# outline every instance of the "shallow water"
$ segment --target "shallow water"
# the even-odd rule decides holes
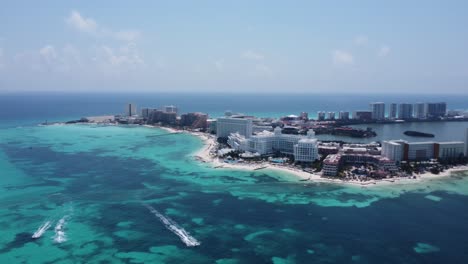
[[[461,263],[468,259],[468,209],[468,178],[460,174],[447,179],[435,179],[416,184],[398,184],[368,188],[344,185],[319,183],[305,185],[292,175],[266,170],[253,172],[211,168],[206,164],[196,162],[191,154],[203,145],[198,138],[185,134],[168,135],[163,130],[140,127],[96,126],[80,125],[58,126],[7,128],[0,130],[0,189],[0,222],[2,233],[0,237],[0,263],[79,263],[311,263]],[[202,244],[190,248],[159,219],[141,204],[145,203],[151,206]],[[31,235],[47,220],[53,224],[39,239],[32,240]],[[59,229],[65,239],[57,243],[57,226],[61,219],[66,219]]]

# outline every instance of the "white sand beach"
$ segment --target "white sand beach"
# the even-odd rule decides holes
[[[196,159],[202,162],[211,164],[213,168],[222,169],[234,169],[254,171],[255,170],[273,170],[288,173],[296,176],[300,180],[320,182],[357,185],[365,187],[388,185],[395,184],[395,183],[404,184],[412,183],[427,180],[446,177],[450,176],[452,172],[468,170],[468,166],[458,166],[444,171],[438,174],[433,174],[429,172],[421,174],[415,174],[411,177],[405,178],[392,178],[377,180],[371,180],[363,182],[355,180],[345,181],[340,179],[324,178],[318,173],[310,173],[299,169],[276,165],[266,162],[257,163],[253,164],[249,163],[226,163],[210,153],[215,150],[217,144],[214,136],[211,136],[204,133],[194,132],[187,132],[200,138],[205,145],[198,151],[194,155]],[[177,131],[172,129],[171,129],[168,131]]]

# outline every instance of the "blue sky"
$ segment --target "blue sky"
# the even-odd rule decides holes
[[[4,1],[0,10],[0,92],[27,91],[105,91],[120,92],[127,91],[178,92],[193,91],[239,92],[382,93],[468,93],[468,1],[135,1]]]

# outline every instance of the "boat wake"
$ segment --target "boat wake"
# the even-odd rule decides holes
[[[68,216],[65,216],[59,220],[54,228],[55,234],[53,238],[54,242],[58,243],[62,243],[66,241],[66,235],[64,229]]]
[[[47,221],[39,227],[34,233],[32,236],[32,238],[36,239],[41,237],[45,232],[46,230],[50,228],[51,224],[51,222],[49,221]]]
[[[194,246],[198,246],[201,244],[198,240],[193,237],[185,230],[181,227],[174,221],[168,217],[165,216],[158,211],[156,209],[149,205],[144,205],[147,209],[157,217],[165,226],[165,227],[179,237],[183,243],[190,247]]]

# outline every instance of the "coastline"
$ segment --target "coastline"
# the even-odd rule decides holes
[[[363,187],[382,186],[387,185],[416,183],[428,180],[449,177],[454,172],[459,172],[468,171],[468,165],[457,166],[446,170],[438,174],[433,174],[429,172],[421,174],[414,174],[412,178],[390,178],[378,180],[372,180],[364,182],[358,181],[346,181],[339,179],[324,178],[320,174],[310,173],[294,168],[290,168],[271,164],[267,162],[263,162],[255,164],[238,164],[226,163],[215,157],[210,154],[216,145],[215,139],[202,133],[197,132],[183,131],[197,137],[202,140],[203,146],[200,150],[196,151],[193,155],[195,159],[201,162],[210,164],[212,168],[219,169],[230,169],[254,171],[259,170],[268,170],[286,173],[293,175],[306,185],[306,183],[315,182],[341,184],[351,185]],[[175,132],[181,132],[170,128],[162,128],[168,131]]]
[[[420,174],[415,174],[410,178],[399,178],[399,177],[365,181],[351,180],[347,181],[335,178],[325,178],[320,175],[322,174],[305,172],[299,169],[272,164],[265,161],[253,164],[241,163],[226,163],[210,153],[216,148],[216,141],[215,137],[201,132],[196,132],[184,130],[178,130],[170,127],[150,125],[142,125],[143,127],[150,128],[155,128],[163,130],[169,133],[185,133],[197,137],[202,141],[203,145],[200,149],[190,154],[199,162],[209,164],[212,169],[228,169],[254,171],[262,170],[286,173],[295,177],[304,184],[311,183],[327,183],[349,185],[365,188],[366,187],[405,184],[412,184],[424,181],[443,178],[447,178],[454,172],[459,172],[468,171],[468,165],[461,165],[446,170],[438,174],[434,174],[427,172]],[[60,125],[67,125],[64,123],[60,123]]]

